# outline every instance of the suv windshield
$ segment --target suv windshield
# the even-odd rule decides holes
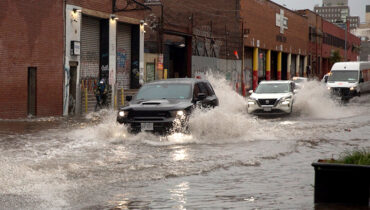
[[[358,81],[358,71],[353,71],[347,70],[345,71],[331,71],[331,75],[328,78],[328,82],[344,81],[347,82],[354,82]]]
[[[143,100],[162,99],[183,99],[190,98],[191,89],[191,85],[189,84],[149,84],[142,87],[137,94],[136,97],[137,100]]]
[[[287,83],[262,83],[260,84],[259,84],[255,92],[258,93],[286,93],[291,92],[291,89],[289,84]]]

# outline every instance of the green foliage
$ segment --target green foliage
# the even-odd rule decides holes
[[[331,55],[329,59],[332,64],[337,63],[335,62],[340,62],[342,58],[341,58],[339,50],[335,50],[332,55]]]
[[[367,149],[363,148],[365,149],[360,149],[351,151],[347,151],[343,152],[337,160],[332,160],[329,162],[334,163],[353,164],[360,165],[370,165],[370,149]]]

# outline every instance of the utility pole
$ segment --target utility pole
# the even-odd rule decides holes
[[[347,23],[347,18],[346,16],[345,23],[345,48],[344,55],[345,63],[347,60],[347,32],[348,28]]]
[[[245,98],[246,96],[245,84],[244,77],[244,58],[245,54],[244,43],[244,20],[242,23],[242,35],[241,33],[242,41],[242,59],[241,64],[242,62],[241,69],[241,80],[242,94]]]

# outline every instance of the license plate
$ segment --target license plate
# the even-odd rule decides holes
[[[152,131],[153,129],[153,123],[141,123],[141,130],[144,131]]]
[[[273,109],[271,108],[264,108],[264,111],[269,112]]]

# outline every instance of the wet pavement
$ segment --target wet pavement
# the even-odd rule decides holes
[[[220,79],[210,78],[220,101],[220,107],[207,112],[198,110],[190,121],[190,135],[175,134],[165,137],[161,137],[143,133],[132,135],[127,132],[125,127],[115,122],[116,112],[105,110],[80,118],[65,118],[59,117],[23,120],[0,120],[0,209],[224,209],[326,209],[314,205],[313,198],[314,170],[310,163],[323,158],[336,158],[344,151],[359,148],[370,148],[370,95],[356,98],[345,104],[340,104],[330,99],[325,89],[318,82],[309,82],[296,96],[293,115],[260,118],[246,114],[246,101],[231,90],[226,82]]]

